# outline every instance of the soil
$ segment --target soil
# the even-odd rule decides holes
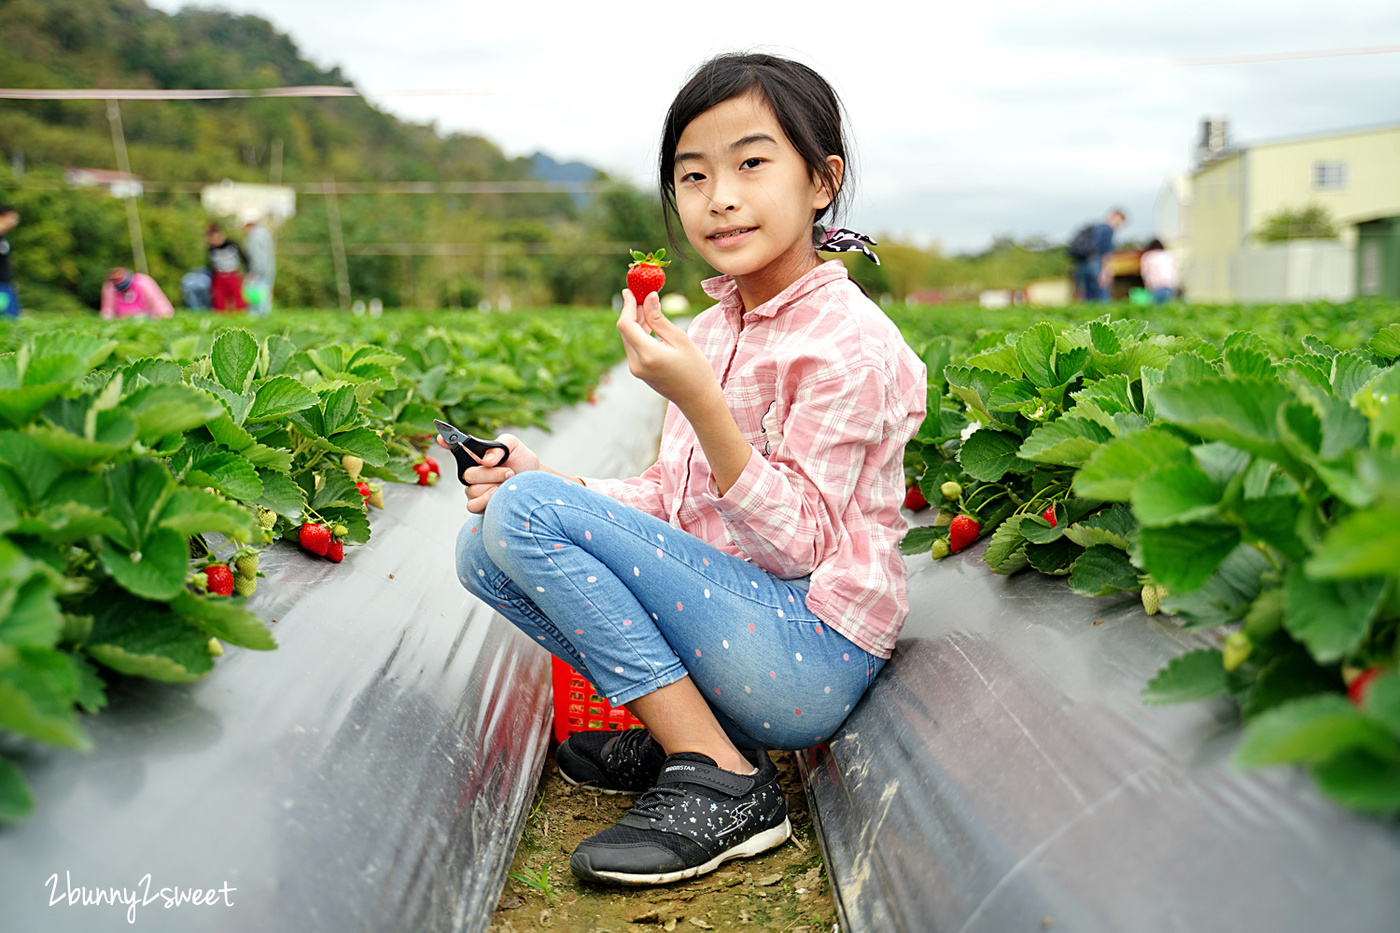
[[[542,929],[583,933],[646,933],[650,931],[750,930],[789,933],[829,933],[835,929],[836,916],[819,847],[792,752],[772,752],[787,799],[794,836],[784,845],[759,856],[725,862],[716,872],[673,884],[646,888],[600,887],[580,882],[568,869],[569,856],[580,841],[617,821],[635,799],[571,786],[559,776],[551,753],[490,928],[491,933],[521,933]]]

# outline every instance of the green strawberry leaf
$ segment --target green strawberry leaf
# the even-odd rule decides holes
[[[1027,541],[1020,531],[1021,522],[1027,516],[1012,516],[998,526],[993,533],[984,555],[984,561],[994,572],[1005,575],[1012,574],[1025,567],[1028,563],[1025,552]]]
[[[1093,421],[1070,415],[1036,428],[1026,439],[1016,454],[1021,458],[1037,462],[1073,466],[1079,466],[1100,447],[1112,438],[1111,432],[1103,426]]]
[[[89,599],[83,606],[94,615],[94,628],[82,650],[94,660],[116,671],[166,682],[186,682],[196,680],[208,673],[214,665],[208,649],[208,634],[178,617],[163,603],[123,596],[117,598]]]
[[[1108,441],[1094,452],[1074,476],[1073,491],[1084,497],[1108,501],[1128,501],[1134,486],[1140,479],[1167,465],[1192,462],[1188,444],[1175,435],[1159,428],[1151,428]]]
[[[1233,526],[1202,522],[1189,522],[1162,527],[1143,527],[1139,533],[1136,561],[1156,580],[1173,592],[1188,592],[1199,588],[1216,570],[1224,559],[1234,550],[1240,539],[1239,530]]]
[[[927,554],[934,540],[940,537],[939,530],[932,526],[920,526],[910,528],[901,542],[900,549],[902,555],[909,556]]]
[[[14,648],[0,645],[0,728],[39,741],[85,751],[91,747],[90,741],[73,714],[73,702],[79,690],[79,675],[68,653],[44,648]]]
[[[1319,579],[1351,579],[1396,572],[1396,555],[1400,553],[1400,509],[1392,504],[1352,513],[1330,529],[1320,547],[1306,566],[1309,576]]]
[[[170,608],[179,616],[198,627],[208,634],[228,643],[255,650],[273,650],[278,645],[262,620],[241,606],[242,599],[198,596],[186,590],[171,601]]]
[[[218,382],[232,393],[245,394],[250,388],[260,349],[255,339],[248,331],[237,328],[223,330],[215,339],[210,355],[211,365]]]
[[[291,376],[279,375],[269,378],[258,386],[253,403],[245,423],[251,423],[281,419],[295,412],[301,412],[321,403],[318,395]]]
[[[961,445],[957,458],[966,473],[973,478],[989,482],[997,482],[1009,471],[1023,472],[1030,466],[1016,455],[1021,445],[1021,439],[1011,434],[983,427],[971,434]]]
[[[1099,544],[1088,548],[1075,561],[1072,567],[1069,582],[1073,591],[1079,595],[1095,597],[1110,595],[1114,593],[1135,590],[1139,588],[1138,571],[1132,565],[1126,553],[1118,548],[1108,544]]]
[[[259,529],[256,519],[244,507],[225,500],[202,489],[181,487],[168,499],[159,523],[186,536],[191,536],[208,532],[217,532],[239,542],[249,542]]]
[[[34,800],[22,775],[17,766],[6,758],[0,756],[0,824],[18,822],[29,816],[34,806]]]
[[[1378,755],[1364,749],[1345,751],[1328,760],[1315,763],[1310,770],[1320,789],[1329,797],[1345,807],[1378,815],[1391,815],[1400,810],[1400,754]]]
[[[1136,518],[1145,528],[1211,520],[1215,515],[1221,491],[1208,475],[1193,464],[1179,464],[1165,467],[1141,479],[1132,491],[1131,501]]]
[[[1293,636],[1306,645],[1318,661],[1325,664],[1339,661],[1357,647],[1365,637],[1371,623],[1382,607],[1387,592],[1385,577],[1338,581],[1313,579],[1302,568],[1294,567],[1287,577],[1287,602],[1284,626]]]
[[[215,397],[208,393],[188,385],[153,384],[141,388],[125,398],[123,405],[135,422],[139,439],[149,443],[171,434],[180,433],[202,425],[225,413],[226,409]]]
[[[1328,693],[1304,697],[1280,704],[1250,720],[1233,762],[1243,769],[1275,764],[1322,762],[1343,752],[1354,750],[1367,750],[1385,757],[1396,757],[1396,739],[1384,727],[1362,715],[1344,696]]]
[[[1163,601],[1163,609],[1177,615],[1188,629],[1213,627],[1240,620],[1262,594],[1266,575],[1274,570],[1269,560],[1256,548],[1243,544],[1234,549],[1200,588],[1187,592],[1171,592]]]
[[[1400,324],[1391,324],[1373,336],[1366,346],[1368,350],[1385,360],[1393,362],[1400,357]]]
[[[1087,548],[1103,544],[1127,551],[1137,527],[1131,508],[1123,505],[1115,505],[1109,508],[1072,523],[1065,530],[1065,536],[1075,543]]]
[[[203,456],[194,463],[184,477],[185,482],[190,485],[216,489],[233,498],[244,500],[252,500],[262,494],[262,485],[255,467],[248,459],[238,454],[222,451]]]
[[[167,600],[174,597],[184,586],[188,564],[187,537],[170,528],[156,527],[146,534],[139,549],[126,549],[108,539],[98,556],[102,565],[123,588],[136,595],[157,600]]]
[[[1202,700],[1224,694],[1228,686],[1220,650],[1215,649],[1198,649],[1172,659],[1151,679],[1140,695],[1146,705],[1163,705]]]

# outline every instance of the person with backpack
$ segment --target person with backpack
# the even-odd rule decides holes
[[[1120,208],[1113,208],[1106,215],[1103,223],[1087,225],[1079,230],[1070,241],[1067,252],[1073,263],[1073,283],[1076,299],[1087,302],[1106,302],[1109,297],[1108,290],[1100,280],[1105,256],[1112,251],[1115,232],[1127,221],[1126,213]]]

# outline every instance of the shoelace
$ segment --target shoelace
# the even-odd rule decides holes
[[[621,764],[637,767],[644,763],[647,745],[652,741],[648,731],[644,729],[629,729],[619,736],[609,753],[610,764],[614,767]]]
[[[683,798],[688,796],[688,792],[680,787],[661,785],[648,790],[638,799],[630,813],[652,819],[658,819],[663,818],[672,805],[676,802],[675,798]]]

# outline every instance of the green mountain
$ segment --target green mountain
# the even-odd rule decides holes
[[[209,219],[198,205],[197,184],[224,180],[302,184],[325,182],[494,182],[605,176],[577,163],[561,165],[543,154],[510,159],[488,139],[399,120],[356,97],[299,99],[269,98],[199,101],[122,101],[120,110],[132,171],[148,184],[139,206],[150,272],[174,298],[182,272],[203,265],[202,229]],[[420,307],[472,305],[488,290],[520,304],[605,301],[618,287],[625,258],[585,253],[591,243],[623,242],[650,249],[662,244],[664,235],[655,201],[621,185],[590,200],[559,193],[469,195],[343,194],[337,200],[354,296]],[[339,68],[324,70],[302,59],[293,41],[260,17],[189,8],[171,15],[138,0],[0,0],[0,88],[255,88],[311,84],[353,86]],[[65,166],[117,169],[105,102],[0,100],[0,199],[15,204],[24,219],[11,236],[21,297],[28,308],[94,307],[107,269],[133,263],[124,205],[95,189],[73,189],[62,181]],[[295,217],[281,231],[277,303],[286,306],[334,306],[337,293],[326,198],[302,190]],[[443,255],[428,255],[426,244],[450,244]]]

